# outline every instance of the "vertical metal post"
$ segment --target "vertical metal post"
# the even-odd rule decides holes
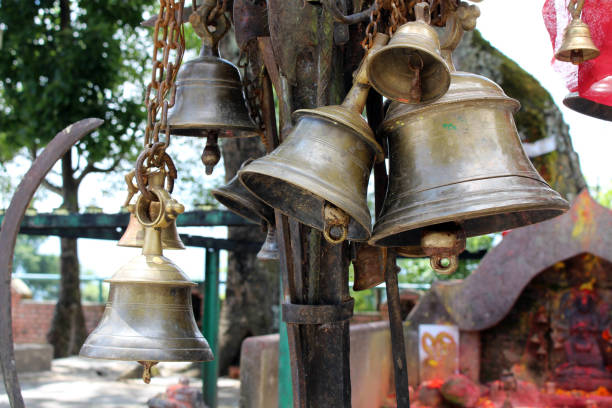
[[[98,302],[100,303],[104,303],[103,288],[103,279],[98,279]]]
[[[205,254],[205,269],[204,310],[202,322],[202,331],[212,350],[214,357],[213,361],[203,363],[202,368],[203,391],[204,401],[209,408],[217,408],[218,353],[218,340],[220,308],[219,299],[219,269],[220,263],[219,250],[215,250],[208,248]]]
[[[278,408],[289,408],[293,407],[293,394],[291,372],[291,366],[289,349],[287,327],[286,323],[282,319],[282,311],[283,295],[280,298],[280,318],[279,331],[280,335],[279,344],[278,391]],[[282,280],[281,276],[281,288],[280,293],[283,294]]]

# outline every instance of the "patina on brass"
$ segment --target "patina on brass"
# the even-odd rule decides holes
[[[572,92],[565,97],[563,101],[564,105],[573,110],[582,114],[606,121],[612,121],[612,106],[605,105],[580,96],[577,92]]]
[[[133,204],[128,205],[128,210],[130,213],[129,223],[124,233],[117,244],[118,246],[143,248],[144,242],[145,228],[137,219],[134,213],[135,207]],[[179,236],[176,226],[176,222],[172,222],[169,226],[161,229],[162,249],[175,250],[185,249],[185,246]],[[151,203],[152,206],[158,203]]]
[[[511,229],[552,218],[567,210],[569,204],[539,176],[524,152],[514,123],[513,114],[519,107],[518,101],[507,97],[497,84],[481,76],[463,72],[453,72],[450,89],[440,100],[428,105],[409,105],[392,102],[381,129],[388,141],[390,170],[389,185],[383,208],[375,224],[371,244],[397,248],[400,255],[419,256],[427,255],[421,243],[427,227],[446,224],[451,231],[459,225],[467,237]]]
[[[146,227],[142,254],[134,258],[115,273],[111,279],[107,280],[110,284],[109,299],[103,316],[99,324],[86,340],[79,354],[84,357],[121,360],[132,360],[141,362],[145,367],[143,378],[147,383],[150,378],[150,367],[160,361],[209,361],[213,359],[212,352],[206,340],[199,331],[194,318],[191,301],[191,288],[196,285],[169,259],[162,255],[161,227],[166,225],[182,211],[181,206],[165,194],[159,193],[164,179],[162,172],[150,175],[151,190],[161,204],[157,206],[158,214],[135,212],[140,221],[150,225]],[[141,201],[147,201],[140,196],[137,209],[146,207]]]
[[[202,45],[199,57],[184,63],[178,73],[176,83],[176,98],[174,107],[168,112],[168,124],[173,135],[201,137],[209,138],[202,159],[207,168],[207,174],[211,173],[220,156],[217,141],[217,137],[247,137],[259,135],[259,130],[249,115],[244,95],[242,82],[237,67],[228,61],[219,57],[218,42],[228,30],[230,24],[224,13],[220,13],[215,22],[216,30],[212,33],[204,22],[212,8],[216,5],[216,1],[206,1],[189,19],[196,32],[202,39]]]
[[[334,243],[345,237],[359,242],[370,238],[371,219],[366,200],[366,193],[369,176],[375,159],[383,160],[382,148],[375,140],[371,130],[361,114],[367,97],[369,88],[363,62],[356,74],[354,84],[342,105],[305,109],[294,112],[297,123],[285,141],[271,153],[252,162],[239,171],[239,178],[246,188],[269,205],[307,225],[326,232]],[[388,38],[385,34],[377,34],[373,50],[385,44]],[[344,225],[335,224],[343,218],[348,222]],[[349,216],[344,218],[342,212]]]
[[[424,103],[431,102],[441,97],[448,89],[450,85],[450,74],[449,69],[440,52],[440,45],[437,33],[429,24],[430,16],[428,3],[418,3],[415,9],[417,20],[402,25],[395,33],[387,45],[372,53],[367,66],[367,76],[372,87],[387,98],[406,103]]]
[[[555,58],[560,61],[571,62],[576,65],[581,63],[598,57],[600,53],[599,49],[595,45],[592,40],[590,30],[588,25],[582,21],[580,17],[584,0],[571,0],[568,6],[568,10],[572,16],[572,20],[565,30],[562,44],[555,54]]]
[[[387,260],[387,248],[372,246],[366,243],[357,244],[356,256],[353,262],[354,277],[353,290],[358,291],[369,289],[378,285],[385,281],[385,271]]]

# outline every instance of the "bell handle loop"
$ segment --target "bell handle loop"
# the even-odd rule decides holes
[[[415,13],[416,21],[418,21],[429,25],[431,22],[430,5],[426,2],[420,2],[415,5],[414,9]]]
[[[201,6],[190,16],[189,20],[195,32],[202,40],[202,48],[200,54],[201,56],[208,55],[218,55],[218,43],[228,31],[230,23],[226,15],[222,12],[215,15],[213,21],[208,21],[212,16],[213,11],[217,5],[216,0],[205,0]],[[215,25],[215,30],[211,31],[208,24]]]
[[[570,0],[569,4],[568,5],[568,11],[572,17],[573,20],[577,20],[580,19],[581,14],[584,4],[585,0]]]
[[[443,275],[449,275],[455,272],[459,266],[458,257],[456,254],[448,256],[432,255],[430,258],[430,265],[435,272],[435,273]],[[448,265],[443,265],[443,260],[448,260]]]
[[[348,225],[343,225],[339,226],[337,225],[329,224],[326,222],[324,226],[323,235],[327,242],[333,245],[339,244],[345,241],[348,235]],[[331,234],[331,229],[334,227],[341,227],[342,232],[339,238],[333,238]]]
[[[441,54],[449,68],[450,72],[457,72],[452,59],[452,54],[461,41],[464,33],[464,29],[460,23],[459,19],[455,12],[450,15],[447,21],[445,31],[441,43]]]

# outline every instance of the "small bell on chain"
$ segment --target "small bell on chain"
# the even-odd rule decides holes
[[[247,189],[271,207],[277,209],[307,225],[324,232],[325,238],[331,243],[336,244],[348,239],[362,241],[369,239],[371,228],[371,219],[366,200],[368,180],[374,160],[383,160],[383,153],[370,128],[361,115],[370,88],[365,74],[366,56],[355,76],[354,84],[341,105],[320,107],[315,109],[304,109],[294,112],[297,123],[287,138],[273,152],[252,162],[238,172],[240,180]],[[380,32],[374,39],[373,51],[387,43],[388,37]]]
[[[93,332],[89,335],[80,351],[82,357],[118,360],[137,361],[145,366],[143,380],[148,383],[151,377],[151,367],[161,361],[209,361],[213,359],[212,352],[206,340],[199,331],[195,321],[191,301],[191,288],[195,286],[177,266],[162,254],[161,229],[170,225],[179,213],[184,212],[184,207],[171,198],[163,188],[165,176],[163,170],[148,174],[149,191],[157,201],[152,201],[141,195],[137,201],[135,209],[137,220],[146,227],[142,253],[120,269],[108,280],[110,284],[109,299],[101,321]],[[151,210],[150,203],[160,203]]]
[[[440,53],[440,45],[437,33],[429,24],[430,18],[429,4],[422,2],[415,6],[416,21],[409,22],[399,27],[387,45],[372,53],[367,66],[367,76],[372,87],[385,97],[404,103],[421,103],[431,102],[441,97],[448,89],[450,85],[450,74],[449,69]]]
[[[392,102],[380,130],[387,139],[389,148],[389,184],[383,207],[375,224],[371,244],[386,247],[395,247],[399,255],[415,257],[432,256],[431,265],[438,273],[452,273],[457,267],[457,256],[465,247],[465,238],[501,231],[543,221],[561,214],[567,210],[569,204],[543,180],[534,168],[523,149],[514,123],[513,114],[520,106],[517,101],[508,97],[498,85],[484,77],[464,72],[452,72],[450,88],[444,96],[435,102],[422,105],[411,105]],[[462,34],[462,30],[455,30],[457,21],[453,20],[449,31]],[[451,49],[447,53],[448,65],[452,67]],[[449,41],[456,46],[461,37]]]
[[[216,0],[206,0],[189,18],[195,32],[202,38],[202,47],[199,57],[183,64],[177,74],[175,104],[168,113],[168,122],[172,135],[202,137],[208,138],[201,158],[206,168],[206,174],[210,174],[221,157],[217,141],[218,137],[249,137],[259,135],[259,130],[248,113],[239,71],[233,64],[219,57],[218,43],[228,30],[230,23],[224,13],[219,13],[215,21],[215,31],[211,32],[206,21],[216,4]]]
[[[568,10],[572,16],[572,20],[565,30],[562,44],[555,54],[555,58],[560,61],[571,62],[577,65],[584,62],[598,57],[600,53],[599,49],[593,43],[589,27],[580,17],[583,5],[585,0],[571,0],[568,6]]]

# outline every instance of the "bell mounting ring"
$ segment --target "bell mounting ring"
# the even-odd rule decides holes
[[[326,240],[331,244],[338,244],[343,242],[348,237],[348,226],[350,218],[346,213],[337,207],[329,203],[326,203],[323,208],[323,213],[324,223],[323,234]],[[337,230],[341,230],[339,234],[334,234]]]
[[[155,200],[150,200],[144,195],[140,195],[136,202],[135,213],[138,220],[143,226],[153,228],[162,228],[170,226],[179,214],[184,212],[184,206],[170,196],[170,194],[163,188],[164,180],[166,176],[164,171],[154,171],[147,176],[149,182],[148,191],[154,196]]]
[[[202,39],[203,46],[213,50],[213,52],[218,50],[218,43],[228,31],[230,26],[230,22],[224,12],[216,12],[217,4],[216,0],[205,0],[201,6],[197,8],[195,12],[189,17],[189,21],[197,35]],[[215,27],[215,29],[211,31],[209,26]]]
[[[165,150],[167,146],[164,142],[158,142],[147,148],[140,154],[136,162],[135,176],[138,189],[148,200],[155,201],[155,197],[147,189],[148,180],[147,179],[148,170],[156,168],[164,172],[167,183],[166,190],[171,194],[174,186],[174,181],[177,177],[177,171],[173,161]]]
[[[429,228],[424,229],[422,233],[421,246],[425,255],[430,256],[430,264],[436,273],[447,275],[455,272],[458,266],[458,255],[465,250],[466,240],[466,234],[462,227],[458,224],[453,223],[444,225],[444,224]]]

